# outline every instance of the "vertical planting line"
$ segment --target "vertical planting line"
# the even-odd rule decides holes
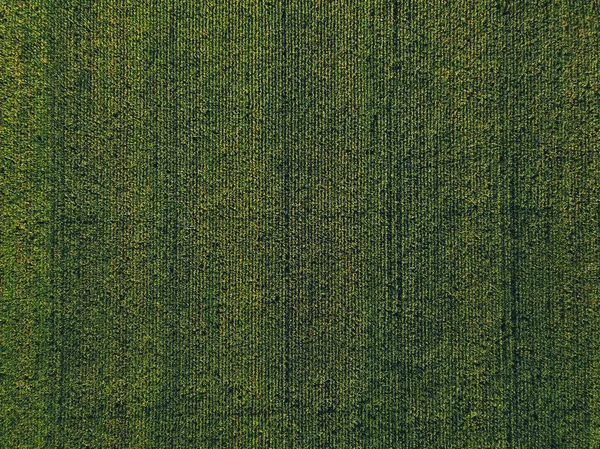
[[[197,441],[199,430],[197,424],[198,414],[194,411],[199,401],[195,388],[194,368],[201,369],[197,356],[201,356],[192,350],[197,329],[194,317],[196,302],[193,297],[199,293],[197,283],[204,274],[198,267],[200,257],[199,246],[194,238],[197,231],[196,213],[193,207],[198,202],[194,200],[198,192],[198,181],[197,163],[198,149],[193,142],[197,124],[194,109],[197,104],[197,98],[194,98],[194,89],[197,78],[193,70],[194,38],[194,22],[191,18],[192,2],[185,1],[181,7],[177,36],[182,40],[179,55],[182,62],[179,69],[181,82],[180,91],[180,117],[178,121],[182,130],[178,141],[181,149],[178,181],[181,185],[179,198],[180,216],[179,231],[181,250],[179,258],[181,289],[178,302],[179,307],[178,320],[181,334],[179,338],[181,342],[178,352],[180,376],[179,396],[181,420],[178,436],[173,444],[178,447]],[[183,131],[184,123],[187,128]]]
[[[160,445],[160,436],[163,432],[161,427],[164,420],[163,400],[164,386],[166,380],[163,343],[164,335],[162,328],[164,324],[163,311],[164,294],[163,289],[164,253],[163,255],[164,238],[162,234],[164,217],[162,205],[162,192],[164,181],[162,174],[161,155],[162,137],[160,130],[163,120],[160,101],[163,90],[163,81],[159,70],[162,54],[159,50],[164,16],[162,2],[157,2],[154,7],[144,5],[148,22],[148,34],[145,41],[146,73],[143,83],[141,106],[148,111],[144,124],[144,142],[148,145],[147,170],[144,174],[148,184],[148,211],[149,265],[144,273],[146,289],[148,296],[146,307],[149,349],[145,355],[150,359],[148,368],[149,388],[148,427],[147,436],[149,445],[153,446]]]
[[[157,11],[156,68],[157,75],[156,89],[152,94],[156,99],[155,150],[154,154],[157,179],[155,186],[156,192],[155,205],[159,219],[156,228],[155,238],[159,239],[159,278],[157,288],[157,299],[159,306],[157,321],[157,330],[162,351],[160,364],[162,377],[158,380],[160,384],[155,413],[156,426],[153,437],[155,442],[159,448],[173,447],[176,431],[176,410],[179,400],[177,395],[178,383],[177,351],[178,323],[176,312],[176,304],[178,292],[177,239],[178,214],[177,207],[177,172],[178,156],[176,152],[177,144],[176,140],[178,125],[175,121],[177,94],[174,39],[174,0],[161,1]]]
[[[417,2],[411,2],[404,11],[405,45],[403,49],[403,57],[407,61],[405,73],[403,77],[406,102],[403,124],[406,128],[403,150],[404,154],[402,172],[406,178],[403,188],[402,209],[406,218],[404,225],[403,245],[407,259],[403,262],[403,290],[406,292],[402,315],[405,321],[404,332],[406,336],[403,350],[406,366],[406,404],[405,447],[417,447],[425,444],[426,431],[429,426],[427,418],[431,410],[427,403],[429,396],[427,389],[431,381],[424,360],[424,351],[432,343],[428,340],[427,303],[426,298],[429,286],[427,273],[429,248],[428,239],[429,215],[431,211],[431,205],[426,195],[431,186],[425,161],[429,149],[427,140],[428,83],[425,61],[430,47],[429,24],[425,12],[430,8]],[[391,431],[394,432],[394,420],[390,420]]]
[[[431,280],[430,294],[432,301],[430,307],[438,313],[428,312],[429,331],[431,344],[424,350],[434,366],[431,386],[424,386],[431,396],[429,407],[441,416],[439,426],[435,431],[427,431],[427,441],[433,446],[448,448],[465,445],[459,426],[454,433],[452,427],[458,421],[457,414],[462,418],[461,402],[455,391],[456,380],[461,374],[460,358],[455,354],[439,357],[437,347],[446,350],[461,337],[463,328],[459,311],[462,305],[451,292],[456,292],[456,278],[451,271],[470,270],[470,261],[460,260],[467,266],[453,265],[453,255],[462,248],[458,243],[462,222],[458,221],[459,213],[456,204],[460,195],[456,188],[463,173],[467,174],[460,162],[460,125],[470,129],[470,114],[464,122],[458,123],[453,113],[458,111],[454,95],[461,92],[452,83],[469,82],[468,71],[458,80],[451,76],[443,77],[441,73],[453,73],[455,50],[459,55],[463,50],[461,46],[447,43],[448,29],[454,14],[461,16],[475,5],[470,4],[450,7],[443,2],[433,1],[431,29],[427,33],[432,44],[432,59],[430,77],[433,88],[430,92],[431,118],[428,122],[431,130],[429,159],[430,194],[432,198],[430,225],[431,239],[428,255],[431,266],[428,274]],[[460,28],[450,31],[459,45],[464,31]],[[469,348],[461,341],[455,345],[465,345],[465,354]],[[458,326],[453,329],[452,320]],[[428,420],[432,420],[430,412]],[[411,394],[406,390],[405,395]]]
[[[555,446],[559,446],[560,438],[558,420],[561,412],[559,408],[558,381],[559,377],[557,367],[558,356],[559,326],[559,311],[558,291],[560,284],[557,278],[554,264],[558,264],[559,259],[556,254],[558,246],[553,239],[553,228],[557,227],[556,218],[560,216],[559,209],[555,206],[559,201],[559,190],[551,185],[560,178],[562,165],[560,152],[563,151],[564,141],[562,126],[565,114],[561,104],[562,97],[565,93],[562,81],[565,71],[565,60],[563,24],[565,19],[564,3],[554,6],[552,11],[548,13],[547,20],[555,26],[551,28],[556,48],[550,52],[551,59],[548,63],[558,65],[555,76],[553,93],[556,97],[555,112],[550,123],[551,142],[556,146],[556,156],[551,152],[549,158],[548,179],[546,185],[549,189],[546,210],[544,217],[546,225],[544,237],[546,241],[548,254],[546,254],[547,268],[547,284],[543,291],[547,297],[545,302],[547,317],[547,341],[545,346],[548,367],[549,371],[547,388],[550,388],[549,397],[550,401],[548,421],[550,437],[550,443]]]
[[[127,418],[128,437],[123,446],[133,449],[140,449],[148,445],[152,424],[152,410],[157,384],[155,380],[156,358],[155,328],[152,324],[153,310],[156,298],[150,286],[153,278],[152,270],[156,263],[155,250],[152,243],[152,226],[155,220],[153,204],[151,200],[152,176],[151,162],[152,156],[148,135],[150,126],[154,126],[155,122],[150,119],[151,104],[146,94],[146,87],[153,74],[148,70],[149,40],[145,32],[149,27],[149,4],[143,1],[140,5],[130,5],[126,29],[130,31],[126,42],[131,42],[130,48],[129,67],[131,73],[126,87],[130,90],[129,139],[130,145],[129,168],[132,172],[132,187],[129,195],[122,200],[126,204],[131,201],[129,234],[124,237],[124,243],[129,247],[130,259],[125,277],[131,281],[130,307],[127,331],[129,342],[128,368],[126,373],[128,409]]]
[[[181,36],[190,39],[185,46],[187,82],[181,89],[190,103],[186,108],[185,121],[191,127],[190,134],[180,142],[189,153],[181,156],[186,162],[182,171],[187,192],[182,192],[180,197],[182,212],[180,231],[189,247],[183,255],[193,255],[187,267],[181,262],[181,276],[186,285],[184,306],[188,315],[187,322],[182,322],[182,330],[188,333],[186,339],[189,346],[178,356],[182,358],[187,354],[190,359],[182,361],[181,399],[186,398],[187,405],[183,408],[193,415],[191,421],[180,433],[179,438],[198,444],[216,445],[215,435],[220,431],[216,423],[219,392],[218,383],[213,380],[218,369],[213,365],[217,364],[219,316],[216,311],[218,292],[218,271],[219,259],[213,233],[215,227],[213,186],[218,183],[215,156],[217,128],[220,123],[212,101],[214,97],[209,68],[212,68],[212,60],[203,61],[199,56],[209,54],[211,40],[205,38],[212,32],[205,10],[195,6],[192,2],[186,2],[182,22],[190,21]],[[198,61],[197,72],[191,70],[191,61]],[[194,429],[194,437],[186,433],[185,429]],[[209,9],[214,6],[207,2],[203,7]],[[197,239],[188,238],[187,231],[192,235]],[[192,347],[197,349],[192,356]]]
[[[402,258],[403,250],[403,225],[404,219],[402,209],[404,195],[402,173],[404,162],[402,155],[398,150],[405,147],[398,144],[399,134],[396,103],[401,87],[398,72],[405,68],[400,66],[400,43],[399,34],[400,8],[398,0],[391,0],[386,6],[386,15],[391,8],[391,26],[390,35],[386,36],[387,51],[384,55],[385,64],[381,71],[387,78],[384,84],[384,127],[383,144],[385,151],[386,181],[386,262],[387,266],[386,281],[386,317],[388,337],[384,347],[401,360],[396,360],[388,356],[387,370],[390,381],[396,378],[393,373],[398,372],[398,379],[406,379],[408,375],[406,354],[402,342],[403,327],[401,321],[404,315]],[[394,423],[394,430],[389,437],[391,446],[396,447],[406,442],[406,405],[404,401],[407,390],[402,390],[391,396],[398,403],[389,408],[400,416],[391,415],[388,419]],[[401,385],[391,385],[393,394]],[[397,348],[394,352],[391,348]]]
[[[372,26],[371,14],[372,6],[364,2],[356,4],[355,15],[356,24],[357,76],[358,85],[352,86],[357,103],[358,111],[356,135],[358,139],[356,164],[361,177],[356,180],[359,191],[357,202],[360,207],[357,218],[357,227],[361,232],[357,247],[357,251],[362,260],[362,273],[358,274],[357,301],[360,305],[362,313],[359,319],[364,330],[359,346],[362,362],[359,367],[362,386],[359,391],[354,425],[356,446],[374,446],[375,430],[378,423],[373,408],[374,398],[379,388],[376,384],[379,369],[376,361],[376,332],[377,300],[381,286],[379,279],[380,270],[379,249],[379,225],[381,218],[379,210],[378,183],[381,171],[379,167],[380,160],[375,150],[376,130],[377,126],[372,104],[374,71],[372,60],[373,47],[371,30]]]
[[[152,202],[153,214],[156,218],[152,235],[155,240],[155,256],[157,260],[152,292],[157,304],[153,324],[156,328],[156,336],[159,355],[156,362],[159,366],[157,382],[156,401],[153,413],[152,445],[160,449],[164,447],[162,440],[165,433],[164,424],[168,411],[165,405],[165,398],[168,387],[168,369],[166,360],[164,343],[165,333],[162,328],[167,323],[164,317],[165,287],[164,273],[166,264],[164,251],[165,241],[166,220],[164,206],[165,189],[163,152],[164,138],[161,127],[164,123],[162,106],[165,84],[160,68],[163,64],[164,53],[161,48],[163,41],[165,13],[164,0],[157,1],[155,26],[152,30],[154,37],[151,50],[150,65],[151,76],[147,94],[148,101],[153,113],[154,126],[150,127],[150,139],[152,143]]]
[[[51,314],[52,320],[51,351],[55,357],[55,390],[48,410],[55,422],[48,440],[56,447],[61,447],[64,439],[64,394],[65,389],[64,380],[64,338],[62,334],[64,323],[63,311],[64,305],[64,296],[60,293],[64,288],[64,280],[59,266],[61,258],[59,245],[64,234],[64,224],[62,206],[64,195],[64,162],[62,157],[64,153],[61,149],[61,142],[64,142],[64,129],[61,122],[62,112],[60,107],[61,95],[60,89],[63,71],[60,65],[62,61],[60,50],[62,42],[60,14],[61,9],[58,3],[48,1],[48,69],[47,74],[49,101],[48,112],[51,132],[49,136],[48,143],[51,148],[51,163],[49,171],[49,180],[51,187],[51,214],[49,244],[51,289],[50,300],[53,306]]]
[[[50,370],[49,375],[50,386],[53,392],[48,400],[47,411],[51,423],[45,443],[50,447],[58,447],[58,442],[62,432],[61,428],[62,402],[64,393],[63,370],[63,361],[60,342],[60,333],[62,309],[62,295],[56,293],[58,289],[60,272],[57,268],[58,261],[57,246],[59,239],[59,227],[60,199],[61,195],[59,169],[60,165],[59,154],[59,144],[62,140],[60,128],[57,119],[60,115],[58,111],[58,88],[61,72],[58,66],[58,47],[57,8],[56,3],[49,0],[44,0],[47,17],[44,41],[47,43],[45,77],[45,91],[48,132],[45,143],[48,148],[48,169],[45,180],[48,186],[49,198],[49,212],[47,250],[49,257],[49,265],[48,269],[49,281],[48,285],[49,317],[48,353]]]
[[[131,359],[129,354],[131,339],[128,333],[128,326],[131,302],[131,288],[128,277],[131,261],[129,244],[131,244],[130,225],[131,199],[129,195],[132,189],[130,171],[128,163],[130,149],[129,134],[131,108],[128,85],[130,76],[128,68],[129,56],[127,49],[127,22],[128,10],[125,0],[120,0],[110,5],[111,17],[115,20],[114,31],[110,35],[115,47],[114,85],[109,94],[117,103],[110,123],[114,136],[110,168],[113,172],[111,178],[111,230],[111,278],[112,282],[110,307],[113,321],[111,325],[115,327],[115,352],[112,356],[115,364],[112,380],[116,385],[109,399],[114,427],[108,427],[109,439],[123,445],[127,444],[129,432],[129,404],[127,396],[128,388],[127,371]]]
[[[518,245],[519,274],[518,310],[517,319],[522,319],[518,324],[522,354],[519,354],[518,362],[522,370],[520,381],[523,396],[522,407],[519,411],[521,425],[520,438],[528,443],[537,446],[550,446],[552,435],[548,433],[549,425],[544,420],[547,415],[544,405],[548,403],[546,393],[547,384],[543,376],[546,347],[553,343],[545,336],[547,320],[541,320],[544,315],[544,304],[541,298],[548,293],[543,290],[548,285],[543,275],[543,256],[550,252],[543,240],[543,198],[540,193],[549,191],[543,180],[543,167],[549,156],[543,151],[548,134],[542,124],[548,113],[544,106],[553,103],[544,101],[552,86],[548,78],[551,71],[543,66],[544,50],[548,48],[548,38],[550,34],[548,18],[550,6],[545,7],[544,15],[523,5],[528,21],[523,21],[519,44],[521,48],[518,53],[521,63],[516,72],[520,77],[520,110],[518,124],[519,149],[515,165],[517,180],[513,196],[520,203],[515,207],[519,214],[516,219]]]
[[[386,189],[390,190],[390,182],[392,178],[391,166],[386,165],[392,158],[391,149],[386,150],[381,146],[385,145],[386,126],[391,118],[385,116],[385,108],[386,94],[391,96],[393,92],[388,92],[384,77],[389,72],[385,70],[385,52],[389,44],[389,36],[386,29],[382,29],[389,2],[385,1],[370,4],[370,36],[372,40],[369,69],[369,78],[373,84],[372,101],[373,114],[372,131],[373,145],[380,171],[379,188],[377,194],[380,200],[380,228],[378,232],[379,247],[377,256],[379,263],[377,280],[381,286],[376,302],[373,326],[375,335],[373,351],[375,355],[371,360],[373,364],[371,370],[376,371],[376,402],[382,402],[375,410],[375,420],[374,435],[375,441],[385,441],[386,446],[391,444],[393,428],[390,428],[392,422],[391,413],[394,401],[392,379],[392,374],[387,360],[395,354],[389,340],[390,325],[389,321],[389,297],[390,291],[389,278],[389,251],[391,232],[388,213],[389,199]]]
[[[500,162],[500,183],[504,186],[501,190],[501,198],[500,202],[503,243],[501,263],[505,269],[505,283],[504,310],[501,327],[503,338],[503,360],[505,367],[506,384],[507,446],[512,448],[515,444],[519,444],[516,426],[518,409],[517,402],[517,350],[516,346],[517,336],[517,325],[516,306],[518,299],[517,277],[518,261],[517,227],[515,221],[517,217],[516,209],[517,179],[518,174],[516,165],[518,147],[514,141],[514,123],[511,107],[514,103],[516,94],[511,76],[518,61],[512,53],[515,49],[514,30],[515,25],[510,19],[516,20],[514,13],[505,1],[501,0],[498,6],[503,16],[502,37],[502,55],[505,62],[505,70],[501,78],[501,83],[504,87],[504,91],[500,96],[500,107],[499,120],[502,120],[504,125],[501,137]],[[508,178],[508,187],[504,184]]]
[[[171,363],[175,372],[173,383],[174,416],[171,417],[174,421],[171,425],[170,446],[174,446],[180,434],[181,394],[181,383],[182,359],[179,353],[181,340],[180,322],[181,318],[180,306],[184,299],[181,295],[180,237],[180,197],[179,186],[181,181],[180,176],[180,151],[182,127],[180,113],[181,106],[180,97],[182,71],[178,63],[181,54],[179,46],[179,30],[176,26],[179,22],[180,10],[179,5],[183,0],[172,0],[172,10],[169,16],[169,37],[168,41],[169,57],[169,87],[170,99],[169,113],[170,145],[173,151],[168,155],[172,163],[168,170],[170,176],[169,183],[171,188],[168,213],[171,217],[170,226],[171,233],[170,248],[171,253],[169,266],[170,280],[170,290],[169,295],[171,304],[173,338],[172,349],[169,353],[173,353],[174,359]]]
[[[179,53],[177,22],[179,17],[179,0],[169,0],[166,5],[166,18],[167,34],[165,44],[164,65],[166,73],[166,82],[162,110],[165,115],[166,126],[164,139],[165,149],[163,165],[165,178],[163,203],[164,225],[163,233],[166,247],[166,262],[165,266],[167,277],[164,288],[165,310],[167,314],[165,322],[170,328],[167,334],[165,357],[167,376],[165,390],[166,423],[161,440],[165,447],[173,447],[176,443],[179,434],[181,398],[180,393],[181,358],[179,353],[180,335],[180,296],[181,288],[180,284],[179,237],[180,215],[179,193],[180,157],[179,150],[181,127],[179,121],[181,76],[178,63]]]
[[[255,23],[263,29],[258,38],[262,35],[264,45],[258,49],[258,62],[251,73],[258,83],[257,96],[260,106],[256,119],[257,145],[265,150],[258,152],[257,157],[263,175],[259,179],[260,190],[265,196],[265,206],[259,239],[265,255],[259,280],[262,290],[262,304],[259,310],[263,316],[258,325],[263,327],[261,358],[257,360],[263,364],[259,374],[264,379],[262,389],[257,392],[265,401],[265,413],[268,418],[260,438],[264,445],[270,447],[288,447],[292,444],[289,440],[290,419],[288,407],[289,393],[285,378],[288,349],[285,324],[288,293],[286,293],[284,282],[286,261],[283,248],[285,237],[283,222],[284,209],[283,154],[286,149],[283,135],[287,121],[284,98],[287,86],[283,71],[284,55],[287,49],[283,16],[288,15],[282,9],[287,7],[283,1],[255,5],[262,18]]]
[[[532,312],[537,316],[533,333],[539,353],[537,360],[542,361],[532,368],[538,372],[539,381],[534,397],[543,407],[532,404],[533,413],[540,430],[533,432],[541,439],[535,444],[556,447],[560,444],[557,422],[558,406],[556,391],[557,372],[555,367],[557,338],[555,317],[558,304],[556,300],[556,289],[560,285],[553,273],[553,265],[559,262],[555,252],[557,246],[552,237],[552,231],[557,214],[555,209],[557,190],[554,185],[561,175],[557,168],[563,168],[555,152],[561,150],[562,141],[558,124],[562,120],[563,109],[560,105],[563,93],[560,79],[564,70],[564,63],[559,35],[561,14],[557,6],[548,4],[539,18],[542,24],[541,32],[533,33],[533,37],[538,39],[536,49],[540,52],[543,64],[539,69],[541,73],[534,85],[539,101],[532,104],[530,114],[535,114],[535,118],[542,132],[538,134],[534,128],[531,137],[534,143],[533,160],[537,153],[542,165],[539,183],[531,182],[540,191],[540,197],[536,197],[536,191],[532,189],[531,198],[539,215],[539,223],[535,238],[538,243],[540,254],[532,253],[532,264],[535,268],[535,259],[541,259],[542,267],[541,272],[536,275],[536,289],[541,297],[539,301],[535,301],[536,291],[531,292],[536,309]],[[536,173],[533,169],[530,177],[534,182]]]
[[[390,445],[395,438],[392,411],[395,402],[393,379],[393,367],[389,360],[397,354],[393,349],[399,342],[393,341],[391,328],[392,306],[396,299],[394,293],[396,285],[391,278],[395,278],[396,263],[401,263],[401,258],[394,256],[392,249],[394,233],[394,213],[392,208],[394,200],[394,160],[398,155],[393,153],[394,148],[391,144],[393,133],[392,99],[397,92],[393,91],[396,83],[388,83],[385,77],[390,73],[386,58],[390,46],[394,45],[395,33],[384,27],[390,8],[392,13],[392,26],[396,28],[398,19],[397,4],[385,0],[381,2],[369,2],[366,12],[368,19],[368,33],[369,37],[366,63],[366,74],[370,84],[369,99],[368,103],[370,115],[369,141],[379,166],[378,195],[381,201],[378,212],[380,223],[377,257],[378,263],[376,274],[381,289],[375,297],[373,311],[369,319],[371,323],[369,327],[372,340],[369,374],[373,398],[368,401],[370,407],[374,407],[371,426],[372,438]]]
[[[290,95],[292,75],[290,65],[288,34],[290,25],[288,19],[290,2],[285,1],[278,2],[279,18],[278,25],[279,29],[278,56],[275,62],[280,68],[276,77],[276,85],[278,90],[276,108],[276,138],[275,147],[281,154],[282,198],[281,223],[283,235],[280,243],[283,247],[282,275],[282,291],[280,300],[283,308],[284,346],[283,375],[283,401],[284,405],[282,429],[284,446],[289,448],[294,446],[290,438],[291,392],[291,379],[292,375],[291,358],[291,337],[292,304],[293,298],[291,292],[291,202],[292,187],[291,182],[291,161],[289,132],[291,108]]]
[[[376,50],[380,48],[380,42],[375,38],[379,35],[377,27],[378,11],[374,2],[369,2],[367,12],[368,22],[367,33],[369,37],[366,61],[367,78],[371,88],[369,101],[367,103],[370,110],[369,142],[378,164],[379,171],[386,173],[385,161],[381,161],[379,153],[381,120],[381,111],[377,104],[381,99],[382,95],[379,77],[382,69],[378,65],[379,61]],[[386,395],[385,378],[386,373],[381,361],[384,348],[384,330],[380,324],[385,312],[385,308],[379,295],[376,295],[372,314],[369,318],[371,322],[372,347],[368,348],[373,355],[370,359],[370,364],[369,368],[374,398],[369,400],[368,405],[372,407],[377,402],[377,396],[382,394]],[[378,231],[377,241],[378,245],[376,254],[377,264],[377,279],[382,286],[380,294],[385,295],[387,290],[385,284],[385,272],[387,261],[381,255],[386,246],[384,232]],[[387,412],[383,403],[380,407],[376,407],[372,415],[374,422],[372,430],[373,439],[384,433],[385,419]],[[378,204],[378,218],[385,227],[385,208],[387,204],[381,200],[380,191],[385,188],[387,180],[384,175],[378,181],[378,199],[384,204]]]
[[[182,362],[182,371],[184,378],[182,390],[182,419],[186,420],[182,424],[181,438],[177,445],[185,445],[185,441],[190,443],[194,441],[192,433],[197,433],[199,429],[195,425],[194,405],[198,401],[195,392],[190,384],[195,360],[192,351],[192,341],[195,325],[192,315],[194,300],[194,296],[197,292],[196,283],[201,274],[197,268],[197,247],[191,239],[195,230],[194,223],[189,218],[193,195],[197,191],[192,172],[195,147],[189,144],[194,132],[195,122],[193,114],[193,109],[196,102],[193,96],[192,84],[196,79],[192,74],[191,63],[194,50],[192,43],[193,29],[191,17],[190,2],[186,2],[182,8],[182,34],[185,38],[183,49],[185,56],[185,65],[182,70],[182,79],[186,81],[182,89],[182,95],[185,101],[185,119],[189,126],[183,146],[185,150],[184,161],[182,168],[183,178],[185,189],[182,195],[182,209],[185,220],[182,229],[186,237],[185,259],[182,263],[182,277],[186,285],[183,308],[182,325],[185,333],[182,339],[183,345],[181,352],[184,358]]]

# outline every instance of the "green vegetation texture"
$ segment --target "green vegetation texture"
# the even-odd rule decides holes
[[[0,449],[270,449],[600,449],[600,2],[589,0],[0,0]]]

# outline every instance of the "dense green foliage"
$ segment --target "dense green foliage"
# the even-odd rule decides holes
[[[0,448],[154,448],[161,449],[240,448],[467,449],[471,448],[600,449],[600,3],[587,0],[417,0],[150,0],[0,0]]]

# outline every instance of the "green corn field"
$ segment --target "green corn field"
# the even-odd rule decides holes
[[[589,0],[0,0],[0,449],[482,449],[600,449],[600,2]]]

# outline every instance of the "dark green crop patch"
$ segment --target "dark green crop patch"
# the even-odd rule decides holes
[[[269,1],[179,0],[3,0],[0,4],[0,448],[91,449],[333,448],[338,449],[600,449],[600,9],[595,1],[399,0]]]

